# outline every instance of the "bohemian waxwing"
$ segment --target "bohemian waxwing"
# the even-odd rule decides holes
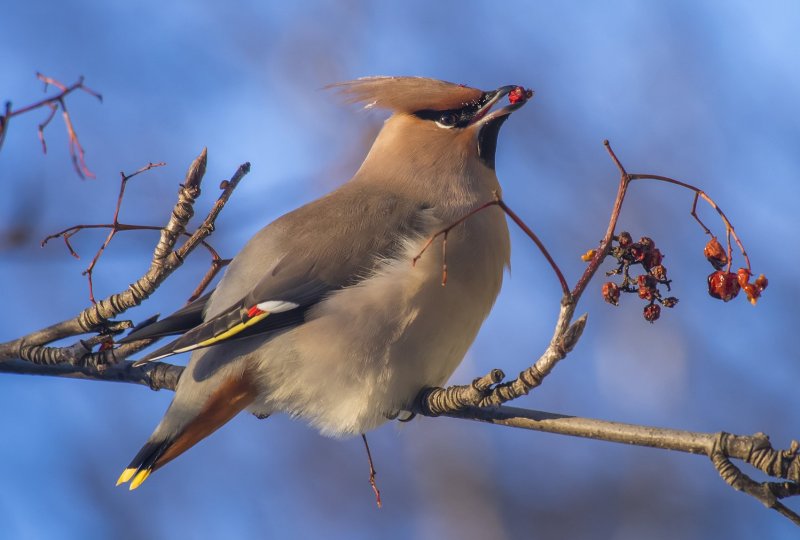
[[[391,111],[364,161],[351,180],[328,195],[284,215],[258,232],[232,261],[216,289],[170,317],[133,332],[124,341],[180,334],[179,338],[138,363],[194,350],[178,384],[172,403],[152,435],[119,478],[134,490],[153,472],[187,450],[245,409],[261,417],[280,412],[304,419],[326,436],[347,436],[365,433],[410,408],[422,388],[443,385],[463,358],[497,297],[510,253],[508,230],[502,210],[494,205],[474,215],[448,232],[446,244],[447,282],[442,284],[443,243],[436,240],[414,265],[412,261],[432,235],[501,193],[494,166],[498,129],[532,94],[518,86],[506,86],[487,92],[457,84],[417,77],[372,77],[334,85],[351,101]],[[492,106],[508,95],[510,104],[491,113]]]

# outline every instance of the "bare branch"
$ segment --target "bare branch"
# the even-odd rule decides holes
[[[71,226],[60,231],[49,235],[42,240],[41,245],[45,246],[50,240],[58,238],[63,239],[71,255],[76,258],[81,258],[71,245],[70,240],[74,235],[83,230],[103,228],[110,229],[108,235],[83,273],[88,279],[90,302],[96,303],[93,288],[93,271],[99,259],[108,245],[117,233],[122,231],[145,230],[156,230],[163,231],[164,228],[157,226],[124,224],[119,222],[119,216],[126,187],[128,181],[139,174],[164,165],[163,162],[151,163],[126,176],[125,172],[120,172],[121,179],[120,188],[116,204],[112,224],[80,224]],[[223,267],[227,264],[226,259],[222,259],[215,249],[205,241],[200,243],[207,249],[212,257],[212,264],[206,276],[197,288],[202,291],[219,271]],[[175,234],[175,238],[168,243],[162,244],[162,251],[155,257],[162,259],[171,252],[166,247],[172,247],[180,234],[191,238],[192,234],[186,232],[185,227],[181,230],[176,229],[169,232],[170,237]],[[187,174],[186,184],[198,181],[205,169],[200,166],[205,158],[196,160]],[[170,221],[173,227],[180,222]]]
[[[154,390],[174,390],[184,367],[160,362],[152,362],[143,367],[137,368],[133,367],[133,362],[126,361],[104,364],[94,363],[95,366],[105,365],[105,369],[62,363],[51,365],[40,365],[17,359],[0,361],[0,373],[32,375],[44,375],[88,380],[120,382],[144,385]],[[123,347],[116,349],[110,349],[109,354],[118,354]],[[123,356],[132,355],[134,351],[124,350]]]
[[[470,407],[445,414],[449,417],[479,421],[504,426],[661,449],[707,455],[726,482],[733,487],[754,497],[767,506],[774,509],[799,526],[800,522],[798,515],[779,502],[780,498],[800,495],[800,445],[794,440],[788,450],[774,450],[767,436],[761,433],[750,436],[733,435],[726,433],[703,433],[614,422],[556,414],[547,412],[502,406],[487,408]],[[739,460],[774,478],[788,480],[780,483],[771,482],[756,483],[731,463],[731,459]]]
[[[83,341],[67,348],[44,347],[49,343],[66,337],[93,332],[103,335],[110,335],[120,330],[109,323],[110,319],[139,304],[153,293],[159,286],[214,229],[214,221],[241,179],[249,172],[249,163],[240,166],[230,181],[224,183],[222,193],[200,227],[178,249],[174,249],[177,238],[184,233],[186,225],[193,215],[193,205],[200,192],[200,185],[205,169],[207,154],[205,148],[189,169],[184,183],[179,190],[178,199],[168,224],[162,231],[161,237],[155,249],[150,267],[146,273],[123,292],[109,296],[83,311],[72,319],[64,321],[9,342],[0,344],[0,362],[19,359],[26,360],[35,364],[55,364],[64,363],[73,366],[88,362],[96,367],[111,361],[120,361],[127,349],[121,348],[114,351],[103,351],[95,356]]]

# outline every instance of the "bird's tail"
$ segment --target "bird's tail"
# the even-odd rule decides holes
[[[151,473],[174,459],[219,428],[252,403],[256,396],[255,389],[247,377],[240,375],[226,380],[213,391],[198,411],[188,414],[178,395],[171,405],[161,423],[120,476],[117,481],[117,485],[130,482],[129,489],[133,490],[140,486]]]

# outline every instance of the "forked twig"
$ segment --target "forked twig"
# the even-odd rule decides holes
[[[505,214],[509,216],[520,229],[535,243],[551,266],[565,294],[569,293],[568,285],[560,269],[542,242],[527,224],[502,200],[497,192],[493,191],[493,200],[480,205],[449,225],[430,236],[419,252],[411,261],[414,266],[437,237],[443,236],[442,253],[442,286],[446,286],[447,278],[446,243],[448,233],[454,228],[472,217],[476,214],[492,206],[499,206]]]
[[[137,349],[125,346],[93,353],[84,346],[48,347],[50,343],[67,337],[88,333],[112,334],[121,330],[118,325],[109,320],[137,305],[152,294],[168,276],[183,263],[187,256],[212,233],[216,218],[238,184],[249,171],[249,162],[240,166],[230,180],[225,182],[221,194],[199,228],[179,247],[175,247],[177,239],[185,234],[185,226],[194,214],[193,205],[200,192],[200,183],[205,172],[206,154],[205,148],[187,171],[186,178],[180,189],[168,223],[161,230],[161,238],[155,247],[150,267],[145,274],[123,291],[100,300],[71,319],[55,324],[12,341],[0,344],[0,370],[15,372],[17,368],[16,358],[33,364],[44,363],[57,367],[50,375],[65,375],[61,366],[70,366],[67,375],[77,369],[82,377],[91,378],[100,365],[121,361]],[[115,374],[122,380],[136,379],[140,373],[115,370]],[[37,373],[49,373],[39,366]],[[81,344],[90,343],[84,340]]]
[[[79,78],[77,82],[68,86],[53,78],[37,73],[36,77],[43,82],[45,91],[51,86],[57,87],[59,93],[16,110],[11,110],[11,104],[7,102],[5,108],[5,113],[0,116],[0,148],[4,140],[10,118],[44,107],[49,107],[48,115],[43,122],[39,124],[37,134],[42,146],[43,152],[47,153],[47,147],[44,135],[44,129],[50,123],[58,109],[61,109],[68,136],[70,154],[75,171],[82,178],[95,178],[94,174],[88,167],[85,161],[85,153],[73,124],[72,119],[66,106],[66,97],[74,91],[79,90],[91,95],[102,102],[102,95],[85,86],[83,77]]]
[[[412,266],[414,266],[437,237],[443,236],[443,250],[442,255],[443,259],[442,268],[442,286],[446,286],[447,278],[446,246],[448,233],[454,228],[467,220],[476,214],[492,206],[499,205],[500,200],[497,192],[493,192],[494,200],[482,204],[469,212],[454,222],[430,236],[417,255],[412,260]]]
[[[700,219],[696,212],[698,200],[702,199],[718,213],[726,229],[727,247],[728,263],[727,268],[729,272],[733,262],[732,251],[731,236],[733,238],[741,253],[745,261],[747,270],[751,271],[751,265],[749,257],[734,227],[726,215],[713,199],[706,194],[703,190],[692,185],[669,177],[649,174],[628,174],[629,180],[653,180],[673,184],[690,190],[695,193],[690,214],[698,223],[705,233],[712,237],[714,236],[710,230]]]
[[[62,238],[70,254],[76,258],[80,258],[77,252],[73,247],[70,240],[74,235],[83,230],[90,229],[110,229],[107,237],[96,253],[88,266],[82,273],[87,276],[89,292],[89,298],[92,303],[96,303],[93,286],[93,271],[101,256],[116,234],[122,231],[145,230],[163,230],[158,226],[125,224],[119,222],[119,216],[123,199],[128,181],[140,174],[154,168],[164,166],[165,162],[151,163],[130,174],[120,172],[121,182],[112,222],[108,224],[84,224],[74,225],[45,237],[41,242],[42,247],[51,240],[57,238]],[[223,267],[228,264],[229,259],[223,259],[209,243],[202,241],[201,245],[208,250],[212,258],[211,266],[192,295],[190,300],[198,297]],[[184,231],[180,234],[187,237],[191,237],[191,233]]]

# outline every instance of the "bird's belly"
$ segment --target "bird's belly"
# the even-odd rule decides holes
[[[354,435],[373,429],[387,420],[392,414],[409,407],[422,388],[444,384],[463,358],[498,294],[507,257],[503,242],[476,245],[468,235],[452,233],[447,244],[447,284],[442,286],[443,257],[441,242],[436,241],[413,266],[411,260],[421,249],[426,239],[410,242],[403,256],[385,264],[373,275],[359,284],[335,293],[316,308],[306,323],[276,339],[269,345],[275,349],[261,358],[281,358],[273,363],[264,359],[264,408],[303,417],[326,435]]]

